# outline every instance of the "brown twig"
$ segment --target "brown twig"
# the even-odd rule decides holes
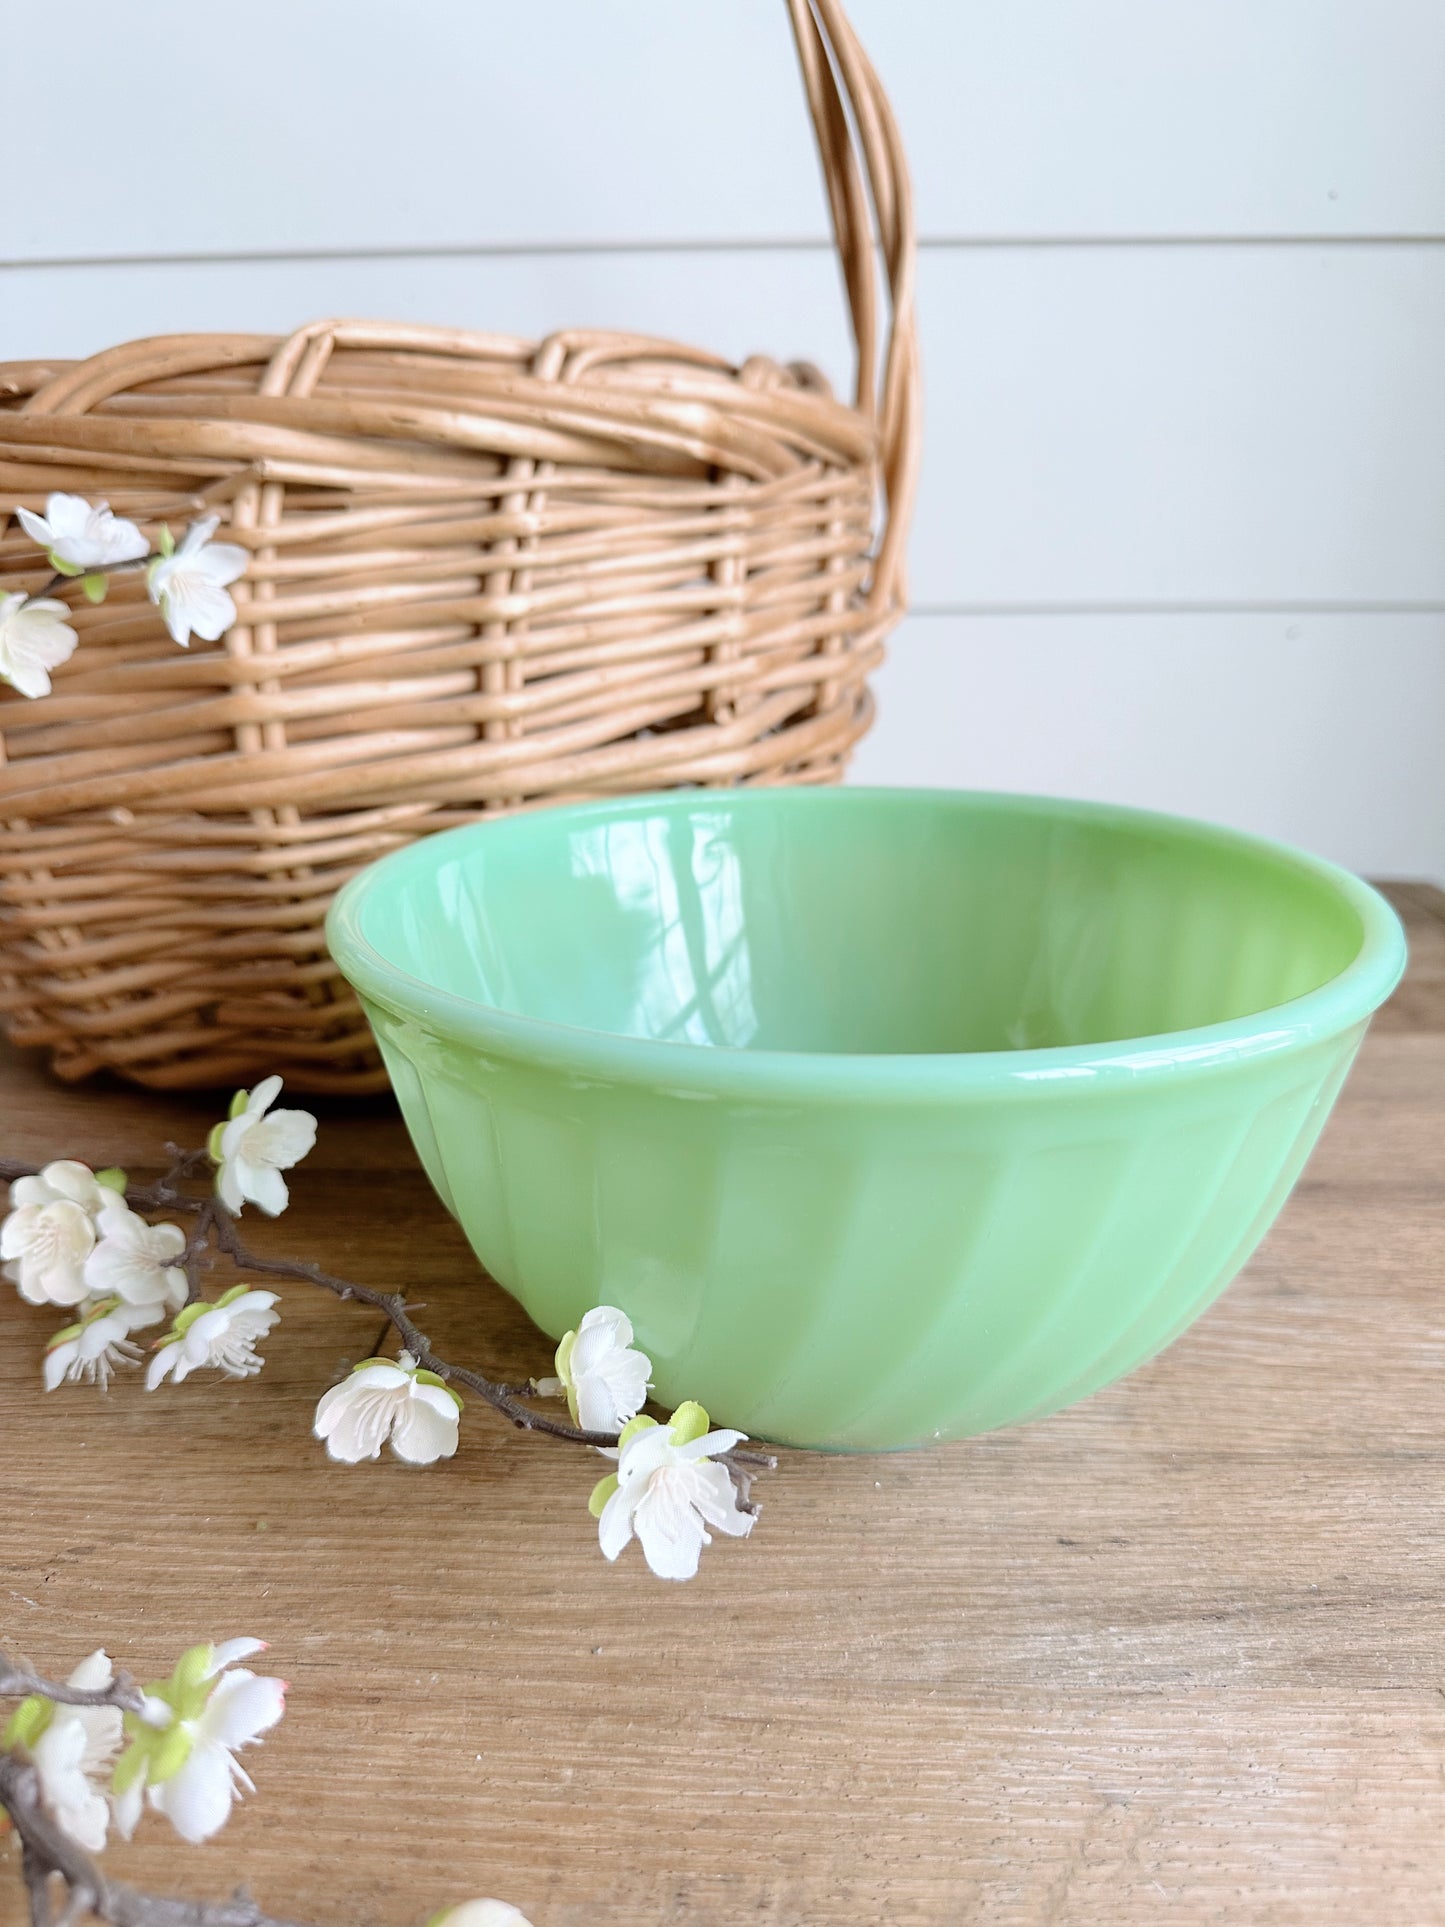
[[[180,1258],[191,1301],[200,1296],[200,1276],[212,1251],[224,1254],[238,1271],[258,1277],[302,1281],[381,1312],[418,1364],[448,1383],[464,1386],[520,1428],[586,1446],[615,1447],[615,1438],[551,1418],[526,1404],[526,1388],[509,1386],[437,1357],[401,1293],[389,1293],[331,1274],[315,1263],[263,1257],[244,1244],[236,1218],[212,1191],[196,1198],[179,1187],[211,1166],[208,1153],[167,1147],[172,1167],[152,1185],[127,1185],[124,1198],[133,1210],[182,1212],[195,1219]],[[7,1811],[20,1842],[31,1927],[75,1927],[87,1915],[115,1927],[299,1927],[265,1913],[244,1894],[216,1903],[152,1895],[106,1879],[89,1855],[55,1822],[44,1806],[38,1773],[21,1754],[0,1749],[0,1807]],[[84,1689],[49,1680],[0,1654],[0,1699],[41,1695],[63,1705],[115,1707],[138,1714],[144,1706],[143,1692],[127,1674],[118,1673],[108,1688]],[[749,1491],[755,1471],[776,1466],[768,1453],[735,1451],[718,1456],[734,1481],[741,1509],[757,1512]],[[0,1184],[38,1174],[36,1165],[0,1158]],[[65,1886],[63,1909],[57,1921],[52,1905],[52,1882],[58,1878]]]
[[[174,1162],[165,1175],[152,1186],[128,1185],[125,1196],[130,1208],[140,1211],[183,1211],[196,1217],[180,1262],[187,1275],[190,1300],[200,1297],[200,1274],[209,1250],[222,1252],[241,1274],[314,1284],[343,1300],[367,1305],[383,1313],[403,1345],[419,1365],[447,1383],[465,1387],[522,1430],[594,1448],[616,1448],[616,1436],[581,1428],[538,1411],[526,1402],[524,1390],[488,1378],[473,1369],[450,1364],[435,1353],[402,1294],[390,1293],[339,1277],[308,1261],[266,1258],[246,1246],[234,1216],[213,1192],[199,1199],[180,1190],[181,1183],[211,1166],[209,1153],[166,1147]],[[736,1449],[717,1458],[727,1467],[737,1488],[739,1504],[750,1513],[758,1510],[749,1495],[752,1474],[777,1467],[771,1454]],[[36,1174],[37,1166],[0,1158],[0,1183]]]
[[[59,589],[81,583],[87,575],[109,576],[114,574],[137,573],[146,570],[155,562],[164,559],[162,552],[157,550],[138,558],[83,569],[78,573],[56,570],[38,590],[27,592],[27,599],[33,601],[50,597]]]
[[[68,1684],[48,1680],[0,1653],[0,1698],[24,1698],[34,1695],[42,1696],[56,1703],[82,1707],[113,1707],[138,1714],[143,1710],[144,1695],[134,1680],[124,1672],[114,1673],[110,1686],[93,1689],[78,1688]]]
[[[195,1901],[149,1894],[106,1879],[89,1855],[51,1818],[44,1805],[36,1769],[13,1752],[0,1750],[0,1804],[8,1813],[20,1842],[33,1927],[52,1927],[51,1881],[58,1876],[66,1888],[64,1910],[59,1918],[64,1927],[90,1916],[116,1927],[300,1927],[268,1915],[243,1894],[222,1902]]]

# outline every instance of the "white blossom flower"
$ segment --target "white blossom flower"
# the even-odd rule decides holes
[[[115,1197],[84,1164],[71,1160],[57,1160],[44,1167],[38,1175],[20,1178],[10,1186],[11,1210],[0,1226],[0,1259],[5,1259],[4,1274],[30,1303],[80,1304],[90,1293],[83,1270],[96,1241],[96,1218],[104,1202]]]
[[[138,1365],[142,1356],[139,1347],[130,1342],[130,1332],[158,1321],[162,1315],[160,1306],[130,1306],[113,1297],[90,1306],[81,1321],[57,1332],[48,1345],[43,1362],[43,1377],[46,1390],[56,1389],[63,1381],[98,1383],[104,1391],[116,1367]]]
[[[148,554],[149,542],[133,522],[114,516],[105,502],[93,505],[83,497],[56,491],[48,497],[44,518],[21,506],[16,512],[25,532],[47,551],[53,566],[66,573],[102,570],[123,562],[136,560]]]
[[[592,1494],[591,1509],[599,1521],[599,1546],[608,1560],[615,1560],[636,1533],[648,1565],[659,1577],[682,1580],[695,1576],[702,1546],[711,1543],[707,1525],[733,1537],[751,1532],[755,1516],[739,1507],[737,1490],[727,1468],[714,1462],[708,1454],[728,1451],[747,1436],[734,1430],[709,1431],[708,1414],[691,1400],[678,1408],[667,1426],[641,1415],[623,1429],[616,1452],[604,1450],[604,1456],[618,1458],[617,1473],[601,1481]]]
[[[148,593],[160,609],[173,641],[186,648],[192,632],[206,641],[215,641],[236,622],[236,606],[226,587],[244,574],[248,558],[243,547],[211,541],[220,519],[213,514],[191,525],[178,549],[165,553],[166,537],[162,541],[163,554],[147,571]]]
[[[116,1184],[123,1188],[124,1174],[108,1172],[98,1174],[80,1160],[60,1159],[44,1165],[36,1175],[17,1178],[10,1187],[11,1205],[49,1204],[62,1200],[78,1202],[93,1218],[117,1196]]]
[[[532,1927],[517,1907],[495,1899],[481,1898],[471,1900],[441,1909],[427,1922],[427,1927]]]
[[[145,1715],[125,1715],[125,1731],[132,1741],[115,1770],[115,1823],[127,1839],[133,1833],[145,1796],[153,1809],[166,1815],[182,1838],[197,1845],[222,1828],[240,1791],[254,1791],[254,1785],[232,1756],[243,1746],[257,1742],[283,1715],[286,1683],[232,1664],[265,1649],[262,1641],[244,1638],[188,1649],[168,1680],[148,1688]]]
[[[95,1225],[100,1239],[85,1261],[83,1274],[88,1290],[99,1296],[116,1296],[130,1306],[181,1309],[187,1298],[186,1272],[174,1261],[183,1253],[187,1239],[181,1227],[173,1223],[149,1224],[126,1205],[124,1199],[111,1194],[98,1212]]]
[[[537,1381],[537,1391],[544,1395],[566,1395],[573,1422],[587,1430],[617,1434],[645,1403],[652,1364],[647,1355],[632,1347],[634,1332],[629,1318],[617,1308],[605,1306],[589,1310],[576,1330],[565,1333],[555,1355],[557,1378]]]
[[[68,660],[78,645],[77,633],[62,619],[70,613],[65,604],[49,598],[32,599],[19,592],[0,595],[0,680],[8,681],[21,695],[34,699],[47,695],[51,690],[50,672]]]
[[[302,1109],[267,1112],[282,1088],[282,1077],[271,1075],[249,1092],[239,1090],[233,1098],[229,1120],[212,1129],[209,1151],[218,1168],[215,1187],[224,1205],[237,1216],[248,1199],[272,1216],[279,1215],[289,1203],[289,1193],[281,1172],[294,1166],[312,1149],[316,1136],[316,1118]]]
[[[345,1381],[327,1391],[318,1402],[314,1430],[334,1460],[351,1463],[378,1458],[383,1444],[389,1440],[394,1454],[412,1463],[423,1464],[453,1455],[458,1447],[460,1399],[436,1373],[418,1369],[414,1356],[404,1350],[395,1362],[377,1357],[359,1363]]]
[[[237,1285],[213,1302],[198,1300],[185,1306],[175,1319],[170,1331],[159,1341],[146,1372],[146,1389],[153,1390],[169,1375],[178,1384],[197,1369],[212,1368],[236,1379],[259,1373],[265,1360],[255,1354],[255,1346],[279,1320],[277,1293]]]
[[[61,1705],[39,1695],[22,1701],[4,1730],[3,1744],[24,1753],[36,1770],[41,1800],[56,1823],[88,1852],[100,1852],[107,1842],[109,1806],[97,1783],[107,1773],[122,1739],[122,1714],[118,1708]],[[113,1684],[111,1665],[104,1651],[98,1649],[72,1671],[67,1684],[85,1691],[101,1690]]]

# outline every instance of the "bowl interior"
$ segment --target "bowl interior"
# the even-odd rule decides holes
[[[522,814],[428,840],[381,866],[357,910],[362,937],[407,976],[488,1006],[572,1027],[692,1045],[796,1052],[922,1054],[1038,1048],[1144,1037],[1235,1019],[1298,998],[1343,972],[1362,950],[1363,919],[1331,874],[1284,850],[1187,822],[1036,799],[900,792],[703,792]]]

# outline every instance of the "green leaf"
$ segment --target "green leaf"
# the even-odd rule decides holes
[[[616,1474],[606,1476],[596,1485],[589,1499],[589,1510],[592,1517],[599,1518],[609,1498],[617,1491],[619,1482]]]
[[[172,1675],[172,1684],[182,1691],[209,1678],[215,1661],[215,1648],[210,1642],[202,1642],[185,1650],[178,1661]]]
[[[21,1747],[29,1750],[50,1725],[55,1713],[55,1703],[41,1695],[31,1695],[20,1702],[5,1727],[0,1743],[6,1748]]]
[[[185,1305],[175,1317],[170,1330],[160,1342],[167,1344],[182,1338],[201,1315],[212,1308],[211,1302],[201,1299],[197,1299]]]
[[[223,1121],[217,1123],[212,1129],[208,1136],[207,1143],[207,1153],[215,1164],[222,1163],[221,1140],[227,1124]]]
[[[185,1765],[193,1748],[193,1737],[183,1722],[179,1721],[159,1735],[150,1753],[150,1779],[152,1783],[161,1783],[173,1777]],[[204,1695],[200,1704],[189,1717],[196,1718],[204,1705]]]
[[[659,1422],[645,1414],[638,1414],[623,1427],[618,1440],[619,1449],[623,1447],[642,1431],[655,1428]]]
[[[109,1167],[95,1173],[96,1183],[123,1196],[127,1185],[127,1173],[118,1167]]]
[[[82,579],[82,590],[87,600],[93,604],[104,603],[108,589],[108,577],[102,572],[87,572]]]
[[[245,1111],[250,1095],[249,1090],[239,1089],[233,1095],[228,1114],[228,1120],[233,1120]]]
[[[187,1649],[177,1663],[168,1682],[150,1690],[172,1707],[178,1721],[193,1721],[200,1716],[212,1691],[215,1650],[211,1643],[202,1643]],[[184,1761],[185,1753],[163,1773],[156,1766],[153,1746],[152,1778],[170,1777]],[[173,1730],[167,1727],[163,1736]]]
[[[561,1380],[564,1388],[570,1389],[572,1382],[570,1372],[570,1363],[577,1337],[576,1330],[570,1330],[564,1334],[557,1348],[554,1361],[556,1374]]]
[[[46,553],[53,570],[57,573],[70,578],[81,576],[86,572],[84,566],[63,560],[53,550]]]
[[[437,1373],[424,1369],[419,1369],[412,1374],[416,1382],[430,1385],[442,1388],[454,1402],[459,1410],[464,1409],[464,1401],[460,1394]]]
[[[163,558],[168,558],[175,552],[175,542],[174,537],[168,525],[162,523],[156,544]]]
[[[708,1412],[696,1401],[685,1401],[675,1411],[669,1423],[669,1433],[674,1444],[680,1446],[690,1443],[705,1436],[711,1427]]]
[[[144,1735],[154,1730],[141,1726],[135,1715],[126,1714],[126,1730],[139,1731],[141,1736],[134,1739],[121,1755],[115,1766],[112,1782],[113,1790],[118,1794],[124,1794],[135,1784],[147,1766],[151,1749]]]

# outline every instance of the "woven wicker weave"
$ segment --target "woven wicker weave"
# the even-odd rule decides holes
[[[812,369],[756,358],[737,369],[709,354],[638,336],[568,331],[539,343],[417,326],[322,321],[289,336],[178,336],[131,343],[77,364],[0,364],[0,511],[40,505],[53,488],[104,498],[152,535],[212,509],[250,556],[235,627],[219,643],[176,650],[136,576],[119,575],[100,608],[68,591],[81,646],[43,700],[0,693],[0,1011],[14,1040],[47,1046],[63,1076],[109,1067],[148,1086],[213,1086],[277,1069],[306,1091],[368,1091],[384,1084],[362,1015],[325,951],[321,922],[333,891],[364,862],[424,832],[527,803],[678,784],[819,782],[835,778],[870,717],[866,679],[902,606],[901,556],[918,441],[912,223],[903,157],[886,99],[836,0],[789,0],[859,349],[856,406],[835,401]],[[0,542],[0,592],[41,586],[35,547],[12,522]]]

